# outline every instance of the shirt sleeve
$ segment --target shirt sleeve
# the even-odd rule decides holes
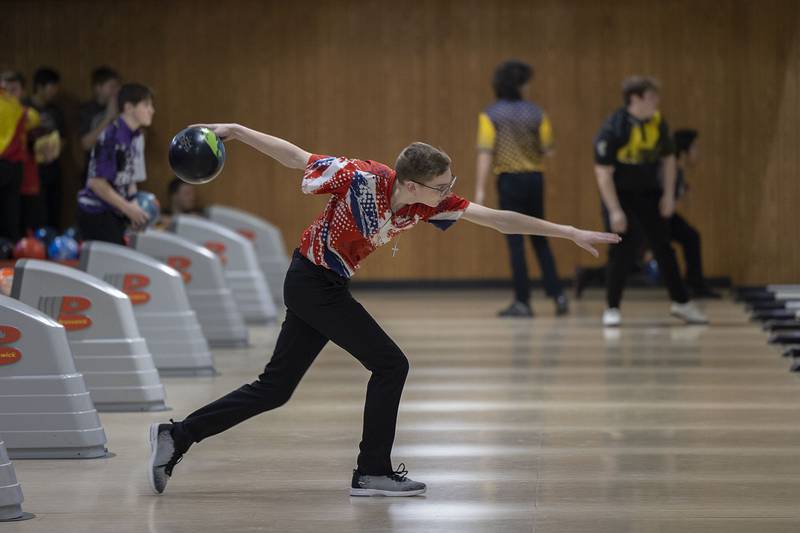
[[[492,151],[494,150],[496,135],[496,130],[489,116],[485,113],[481,113],[479,116],[477,143],[477,147],[479,150]]]
[[[302,180],[301,188],[304,194],[330,194],[342,196],[347,192],[351,185],[357,168],[355,161],[346,158],[321,155],[312,155],[309,159]]]
[[[542,150],[547,151],[553,148],[554,142],[554,138],[553,134],[552,125],[547,115],[543,115],[542,120],[539,126],[539,132],[538,130]]]
[[[659,124],[659,155],[663,158],[675,154],[676,150],[674,140],[669,130],[667,122],[662,119]]]
[[[468,200],[453,194],[451,194],[438,204],[429,216],[424,220],[442,231],[446,230],[459,220],[470,203]]]
[[[91,152],[88,170],[88,178],[103,178],[113,184],[117,176],[116,148],[114,135],[110,134],[110,132],[107,128],[100,136],[97,142]]]
[[[595,138],[594,143],[594,147],[595,163],[599,165],[610,166],[614,165],[616,161],[617,141],[613,131],[607,123],[601,129]]]

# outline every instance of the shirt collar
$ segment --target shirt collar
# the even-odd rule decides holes
[[[120,138],[127,141],[132,139],[142,134],[142,128],[137,129],[136,131],[131,130],[127,123],[121,118],[123,117],[118,117],[115,121]]]

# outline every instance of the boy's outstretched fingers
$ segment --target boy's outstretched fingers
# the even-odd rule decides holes
[[[594,248],[593,244],[615,244],[621,242],[621,238],[618,234],[611,233],[577,230],[574,238],[573,239],[576,244],[590,253],[595,257],[599,257],[599,252]]]

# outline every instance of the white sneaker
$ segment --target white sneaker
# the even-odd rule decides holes
[[[619,308],[606,308],[603,314],[602,321],[604,327],[619,327],[621,320],[621,316]]]
[[[708,324],[708,318],[693,302],[689,302],[682,304],[676,302],[672,302],[670,311],[672,315],[684,321],[688,324]]]

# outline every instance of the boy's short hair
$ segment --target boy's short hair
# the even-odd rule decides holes
[[[19,71],[7,70],[0,73],[0,82],[9,83],[20,83],[24,88],[25,82],[25,78],[23,74]]]
[[[175,194],[179,190],[182,185],[190,185],[179,178],[175,177],[169,182],[168,187],[168,193],[170,197]]]
[[[120,80],[120,75],[113,69],[107,66],[101,66],[92,70],[91,79],[92,87],[103,84],[110,80]]]
[[[495,71],[492,84],[497,99],[512,100],[519,100],[522,98],[521,91],[522,86],[533,78],[533,68],[529,65],[523,62],[516,60],[509,60],[499,65]]]
[[[121,87],[117,96],[118,108],[120,112],[124,111],[124,106],[126,103],[130,103],[134,106],[143,101],[148,100],[152,100],[153,94],[151,90],[146,86],[136,83],[126,83]]]
[[[688,152],[698,136],[698,131],[693,129],[679,129],[674,132],[674,138],[676,149],[676,155],[679,156],[684,153]]]
[[[61,75],[55,70],[48,67],[43,67],[36,70],[33,77],[33,90],[35,91],[40,87],[44,87],[52,84],[56,84],[60,83]]]
[[[650,91],[660,92],[660,84],[656,79],[647,76],[635,75],[625,79],[622,84],[622,94],[624,103],[626,106],[630,104],[632,96],[635,95],[641,98],[645,92]]]
[[[427,182],[447,171],[451,164],[451,159],[445,152],[425,143],[415,142],[404,148],[398,157],[395,166],[397,180],[401,182],[412,181]]]

